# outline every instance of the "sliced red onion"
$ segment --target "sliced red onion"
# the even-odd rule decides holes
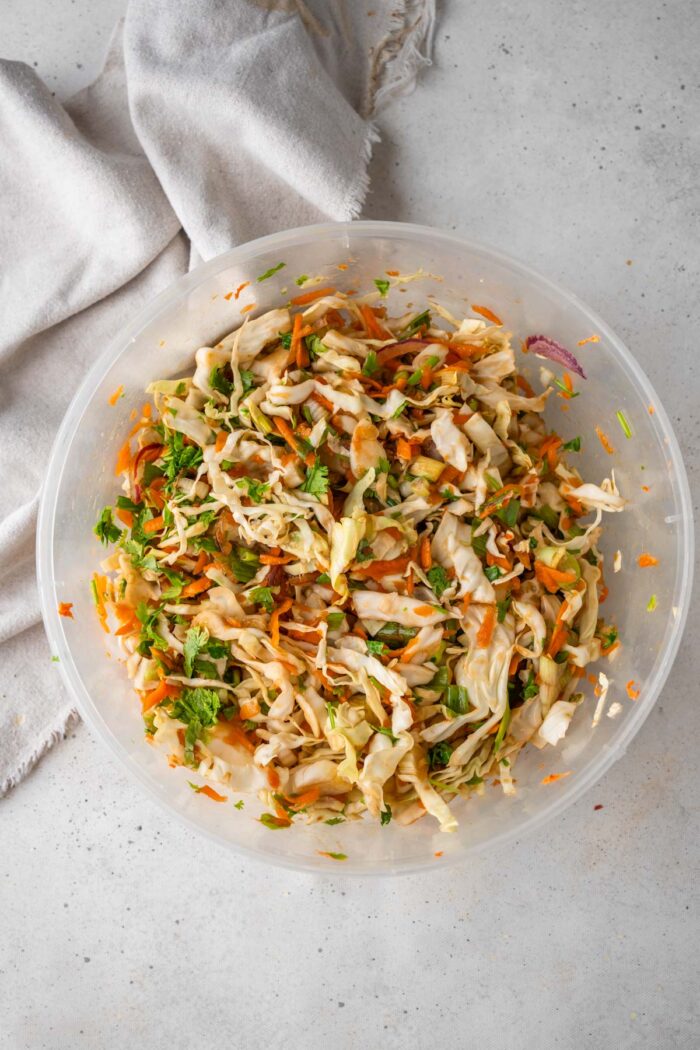
[[[525,341],[525,349],[540,357],[552,360],[570,369],[582,378],[587,379],[586,375],[573,354],[558,342],[548,337],[541,335],[530,335]]]

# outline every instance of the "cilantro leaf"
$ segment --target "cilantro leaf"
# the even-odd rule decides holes
[[[114,523],[111,507],[107,506],[102,511],[93,529],[95,534],[104,545],[117,542],[122,534],[122,530]]]
[[[392,811],[391,806],[387,804],[385,810],[381,811],[380,816],[380,825],[384,826],[388,825],[391,821],[392,817]]]
[[[275,606],[275,602],[271,588],[261,586],[252,589],[249,595],[250,600],[255,604],[262,606],[268,613],[272,613]]]
[[[236,545],[229,556],[229,563],[232,571],[238,582],[243,583],[248,583],[253,579],[257,572],[260,565],[258,555],[253,551],[241,545]]]
[[[198,445],[184,445],[184,435],[178,431],[171,431],[166,433],[166,448],[163,454],[164,470],[169,483],[172,484],[182,473],[195,468],[201,464],[203,456],[202,450]]]
[[[209,377],[209,383],[212,388],[227,398],[229,397],[233,389],[233,382],[227,378],[222,367],[218,366],[214,366],[211,370]]]
[[[244,394],[245,394],[255,387],[255,377],[252,371],[244,369],[240,369],[239,372],[240,377]]]
[[[333,826],[345,822],[345,818],[341,816],[325,820],[324,822],[326,825]]]
[[[523,698],[526,700],[530,699],[538,694],[539,688],[532,671],[530,671],[528,678],[523,691]]]
[[[305,274],[301,274],[295,281],[295,284],[300,287],[309,280],[309,276]]]
[[[187,725],[185,736],[185,749],[184,756],[186,764],[194,766],[194,746],[197,740],[201,738],[203,730],[216,724],[220,703],[219,696],[214,690],[199,687],[184,689],[174,702],[171,716],[183,722]]]
[[[279,333],[280,342],[285,349],[291,349],[292,331],[284,333]]]
[[[499,623],[503,623],[511,603],[512,595],[508,594],[504,600],[496,602],[497,610],[497,619]]]
[[[184,668],[185,676],[189,678],[192,676],[194,661],[199,652],[205,647],[209,637],[208,633],[205,629],[194,626],[187,631],[184,646]]]
[[[437,597],[439,599],[447,588],[449,587],[450,583],[446,570],[441,565],[435,565],[430,568],[426,574],[431,586]]]
[[[372,655],[381,656],[384,652],[386,647],[384,643],[380,641],[372,639],[368,639],[366,643],[368,652]]]
[[[446,767],[454,748],[448,743],[444,741],[434,745],[429,749],[428,754],[429,769],[433,770]]]
[[[386,297],[390,287],[390,281],[385,279],[374,279],[374,283],[377,288],[382,296],[382,297]]]
[[[254,479],[246,476],[236,480],[236,486],[247,490],[248,497],[256,504],[262,503],[269,495],[269,484]]]
[[[581,445],[581,439],[579,435],[571,440],[563,444],[562,449],[568,451],[576,452],[580,451]]]
[[[328,468],[319,461],[318,457],[316,457],[313,466],[307,469],[305,479],[300,488],[303,491],[319,498],[327,492],[329,484],[328,477]]]

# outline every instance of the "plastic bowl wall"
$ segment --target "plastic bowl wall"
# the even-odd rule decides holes
[[[38,576],[46,630],[69,690],[86,720],[155,799],[194,827],[230,847],[274,863],[306,870],[388,874],[415,870],[451,861],[524,834],[570,806],[626,749],[657,698],[676,653],[688,605],[692,559],[692,522],[687,481],[675,437],[658,398],[628,350],[600,319],[573,296],[503,254],[430,228],[383,222],[312,226],[259,239],[211,261],[175,283],[127,326],[95,364],[68,411],[53,450],[42,500],[38,536]],[[441,834],[429,817],[406,829],[361,822],[337,825],[296,826],[281,832],[270,831],[253,818],[261,809],[253,798],[240,811],[191,792],[185,769],[170,770],[163,754],[145,744],[139,707],[119,659],[105,655],[109,641],[96,620],[88,582],[103,554],[91,529],[101,508],[115,499],[114,460],[149,381],[186,372],[199,345],[210,345],[241,322],[241,307],[252,301],[261,312],[294,295],[296,276],[324,274],[324,283],[346,290],[372,288],[373,279],[393,270],[408,275],[422,269],[428,275],[389,293],[391,313],[423,306],[429,293],[460,317],[476,302],[495,310],[518,341],[530,333],[545,333],[577,351],[589,379],[575,383],[582,395],[570,401],[550,398],[548,422],[568,439],[580,434],[583,446],[576,460],[584,477],[598,482],[614,468],[619,488],[631,503],[626,513],[605,516],[604,546],[610,595],[602,611],[617,624],[624,643],[614,663],[603,665],[613,682],[609,699],[623,704],[619,716],[592,728],[593,688],[582,679],[589,694],[560,748],[524,751],[516,764],[517,796],[507,799],[497,786],[457,806],[461,826],[455,835]],[[540,361],[518,353],[519,367],[537,383]],[[658,567],[641,570],[636,557],[646,550],[658,558]],[[626,440],[615,417],[621,408],[630,422],[634,437]],[[616,452],[607,455],[594,432],[597,425],[609,436]],[[58,617],[58,602],[73,602],[75,620]],[[342,865],[319,855],[319,851],[343,852],[349,858]],[[641,693],[635,703],[627,698],[624,684],[633,679]],[[612,553],[623,551],[623,570],[612,576]],[[286,267],[262,283],[255,279],[281,261]],[[543,787],[545,774],[571,771],[566,778]],[[111,408],[107,398],[122,384],[125,395]],[[594,333],[601,339],[577,349],[577,342]],[[238,300],[226,295],[250,280]],[[658,600],[653,615],[645,608],[653,592]]]

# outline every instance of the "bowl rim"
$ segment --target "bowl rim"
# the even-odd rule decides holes
[[[281,867],[326,876],[342,875],[381,876],[414,873],[434,868],[433,857],[371,869],[349,859],[340,869],[324,868],[311,859],[274,855],[255,847],[230,842],[175,807],[115,737],[88,692],[75,665],[57,606],[54,576],[55,515],[65,462],[85,411],[109,368],[144,328],[186,294],[228,265],[245,263],[265,250],[292,248],[310,239],[345,233],[350,237],[409,236],[415,240],[440,241],[493,261],[539,285],[584,313],[622,363],[633,387],[656,408],[652,422],[671,459],[672,486],[678,523],[678,567],[674,584],[676,616],[671,623],[666,646],[660,651],[642,698],[629,714],[613,746],[605,746],[580,774],[562,784],[560,792],[536,814],[523,820],[522,824],[475,843],[465,842],[459,850],[443,855],[443,865],[453,865],[488,849],[495,849],[535,832],[581,798],[624,753],[656,702],[675,660],[687,619],[693,575],[694,528],[689,483],[676,435],[657,393],[625,344],[596,312],[574,294],[506,252],[441,229],[417,224],[378,220],[361,220],[352,222],[328,222],[290,229],[249,241],[201,264],[169,285],[139,311],[130,322],[113,337],[85,375],[67,409],[53,443],[40,496],[36,545],[36,570],[42,616],[51,651],[59,657],[59,671],[69,694],[90,729],[113,751],[134,781],[140,783],[160,808],[200,834],[238,854]]]

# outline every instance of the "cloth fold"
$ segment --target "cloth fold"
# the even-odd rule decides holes
[[[0,334],[0,659],[4,675],[0,701],[0,794],[10,790],[76,717],[58,679],[42,632],[34,576],[34,527],[44,465],[61,418],[94,356],[133,313],[186,270],[191,259],[208,258],[264,233],[323,220],[347,220],[359,215],[368,185],[367,166],[377,133],[372,120],[383,105],[413,88],[418,69],[429,62],[435,18],[435,0],[407,0],[375,5],[375,12],[351,0],[134,0],[116,31],[101,76],[63,107],[28,66],[0,61],[0,289],[4,321]]]

